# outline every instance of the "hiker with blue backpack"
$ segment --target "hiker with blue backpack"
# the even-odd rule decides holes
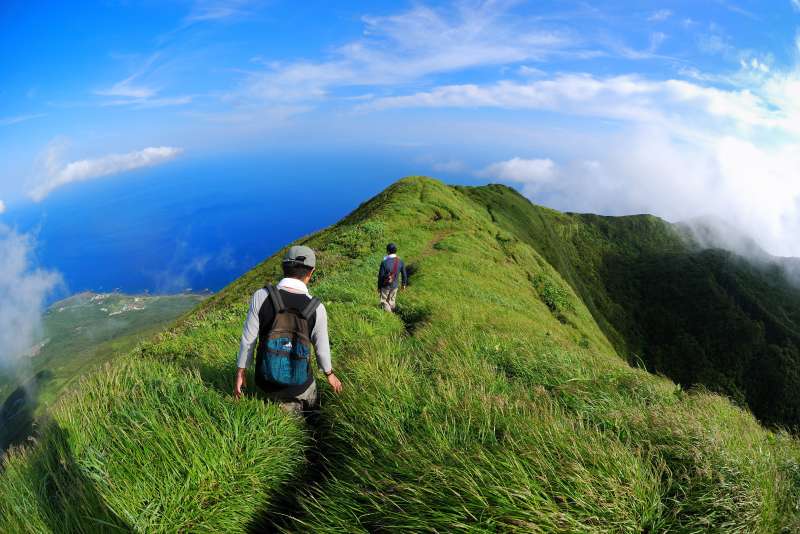
[[[396,297],[399,289],[403,289],[407,286],[408,278],[405,265],[402,259],[397,256],[397,246],[393,243],[389,243],[386,248],[387,253],[380,265],[378,276],[378,289],[380,297],[380,305],[386,311],[393,312],[396,306]]]
[[[308,413],[319,408],[319,395],[311,365],[310,352],[313,344],[318,366],[325,373],[328,382],[337,394],[343,386],[332,370],[326,309],[320,301],[309,294],[307,286],[316,266],[315,254],[311,248],[304,246],[292,246],[286,254],[282,263],[284,278],[275,286],[269,285],[255,292],[251,300],[250,307],[244,326],[238,358],[234,394],[235,398],[240,398],[246,382],[246,372],[256,352],[255,383],[268,399],[280,404],[284,410],[294,413]]]

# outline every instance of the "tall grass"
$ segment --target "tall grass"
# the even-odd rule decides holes
[[[619,358],[584,303],[537,249],[498,229],[485,207],[461,192],[424,178],[404,179],[338,225],[303,241],[317,249],[320,267],[311,290],[325,301],[330,315],[335,367],[345,386],[341,396],[324,389],[320,421],[311,427],[252,396],[237,403],[230,396],[238,336],[250,293],[279,274],[275,256],[207,302],[171,330],[83,382],[60,406],[36,445],[8,456],[0,483],[0,530],[37,532],[106,530],[232,532],[263,527],[291,532],[497,532],[791,532],[800,530],[800,447],[789,435],[763,430],[750,415],[720,397],[701,391],[684,391],[667,380],[630,367]],[[395,241],[415,274],[395,316],[378,310],[373,278],[384,242]]]

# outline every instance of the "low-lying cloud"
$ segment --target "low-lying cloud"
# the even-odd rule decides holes
[[[800,154],[794,145],[771,147],[761,147],[740,138],[727,136],[708,144],[688,145],[672,138],[661,131],[644,128],[599,141],[592,147],[586,147],[584,157],[575,157],[556,162],[549,160],[526,160],[519,157],[494,163],[477,173],[482,176],[518,184],[524,194],[533,200],[561,209],[611,214],[654,213],[672,221],[683,221],[710,214],[726,221],[729,226],[754,237],[765,250],[775,255],[800,256],[800,244],[796,237],[800,232]]]
[[[379,98],[362,105],[363,110],[402,108],[491,108],[549,113],[574,117],[575,126],[564,128],[563,134],[581,132],[583,142],[577,146],[550,145],[557,153],[536,146],[528,152],[515,148],[508,158],[485,165],[476,175],[520,184],[526,196],[561,209],[616,214],[649,212],[676,221],[712,214],[756,238],[770,254],[800,256],[800,151],[800,108],[795,97],[800,83],[800,71],[766,72],[749,62],[734,80],[736,89],[725,89],[687,80],[653,80],[635,75],[602,78],[588,74],[564,74],[545,79],[442,86],[412,94]]]
[[[493,163],[477,174],[483,177],[497,178],[501,180],[522,183],[527,193],[532,193],[539,190],[539,188],[550,183],[557,178],[558,170],[556,164],[550,159],[525,159],[516,157],[509,160]]]
[[[63,164],[58,161],[58,146],[50,148],[45,158],[46,177],[43,182],[30,191],[29,196],[38,203],[55,190],[71,183],[90,180],[106,176],[110,176],[140,168],[152,166],[164,163],[173,159],[182,153],[182,149],[168,146],[156,147],[149,147],[142,150],[121,154],[113,154],[93,159],[85,159]]]
[[[28,235],[20,234],[4,225],[0,225],[0,370],[9,370],[17,367],[30,351],[41,331],[41,319],[46,299],[62,282],[59,274],[41,270],[34,267],[32,256],[34,246],[32,238]]]

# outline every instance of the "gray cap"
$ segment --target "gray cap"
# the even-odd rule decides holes
[[[306,246],[291,246],[283,258],[283,263],[292,263],[305,265],[305,266],[314,268],[316,265],[316,259],[314,251],[310,248]]]

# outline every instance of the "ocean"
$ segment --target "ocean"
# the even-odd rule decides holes
[[[70,185],[56,191],[41,204],[28,203],[10,210],[0,221],[36,237],[35,265],[61,273],[66,285],[53,299],[84,291],[139,293],[173,293],[187,291],[217,291],[293,240],[334,223],[391,183],[415,169],[404,155],[266,153],[255,156],[186,157],[162,166]]]

